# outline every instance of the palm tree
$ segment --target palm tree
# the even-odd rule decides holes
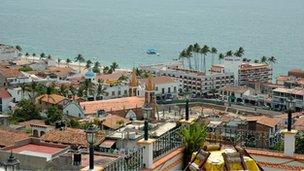
[[[204,71],[206,74],[206,56],[210,51],[208,46],[206,45],[205,44],[201,50],[201,52],[204,56],[204,60],[203,63],[204,67]]]
[[[110,71],[111,69],[113,73],[117,68],[119,68],[118,64],[115,62],[113,62],[110,66]]]
[[[77,57],[74,58],[75,62],[79,62],[79,73],[81,73],[81,65],[80,64],[84,62],[85,62],[85,61],[84,57],[80,54],[78,54]]]
[[[196,42],[193,46],[193,51],[195,55],[194,57],[195,65],[195,69],[198,70],[199,68],[199,62],[197,61],[199,61],[197,57],[199,56],[197,55],[200,51],[200,49],[201,49],[199,44],[197,43]]]
[[[183,66],[184,64],[184,60],[187,59],[189,59],[187,57],[187,53],[185,49],[184,50],[183,49],[181,53],[180,51],[179,58],[180,59],[182,59],[183,61]],[[189,67],[190,69],[190,64],[188,61]]]
[[[52,59],[51,55],[49,54],[47,57],[48,60]]]
[[[103,88],[102,81],[100,80],[98,80],[98,83],[96,95],[95,98],[94,96],[95,101],[98,96],[98,99],[103,99],[101,98],[102,96],[103,94],[104,96],[106,88],[104,86]]]
[[[34,61],[34,57],[37,55],[34,53],[32,54],[33,58],[33,63]]]
[[[214,62],[214,54],[218,54],[217,53],[218,50],[214,47],[211,48],[212,60],[212,62],[211,62],[213,66]]]
[[[15,47],[20,53],[22,50],[21,46],[17,45]]]
[[[266,63],[267,65],[268,60],[269,59],[265,56],[264,55],[261,59],[261,63]]]
[[[192,54],[194,49],[193,45],[189,45],[187,49],[186,50],[187,54],[186,52],[187,56],[187,58],[190,58],[188,59],[190,63],[190,69],[192,69],[191,60]]]
[[[97,61],[94,63],[93,72],[98,73],[100,73],[100,63]]]
[[[244,55],[244,50],[241,46],[234,54],[235,56],[240,58],[241,57]]]
[[[67,66],[70,67],[69,65],[71,62],[72,61],[68,58],[67,57],[66,62]]]
[[[29,55],[29,53],[27,51],[25,55],[27,58]]]
[[[233,52],[230,50],[231,51],[227,51],[225,56],[228,57],[232,57],[233,56]]]
[[[277,64],[277,59],[273,56],[272,56],[269,58],[268,59],[269,64],[271,64],[271,68],[275,67],[273,66],[276,62]]]
[[[224,54],[220,53],[218,59],[221,65],[221,61],[225,58]]]
[[[194,152],[201,148],[203,145],[207,136],[207,133],[206,126],[202,124],[196,123],[195,123],[181,130],[181,136],[183,140],[184,152],[184,168],[187,166],[191,158],[193,152]]]
[[[87,60],[86,67],[87,69],[91,67],[91,64],[94,63],[90,60]]]
[[[109,66],[105,66],[103,69],[103,73],[106,74],[108,74],[110,69]]]
[[[40,55],[40,59],[45,58],[45,53],[41,53]]]
[[[261,62],[257,59],[253,61],[255,62],[253,63],[257,63]]]
[[[59,67],[61,60],[59,57],[57,60],[57,63],[58,67]]]

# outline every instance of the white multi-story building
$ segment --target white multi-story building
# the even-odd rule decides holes
[[[300,111],[304,110],[304,89],[299,87],[295,88],[277,88],[273,90],[272,99],[272,104],[274,109],[281,110],[286,110],[286,100],[291,97],[294,99],[296,111]]]
[[[196,95],[201,95],[206,93],[210,91],[212,89],[218,89],[227,85],[233,85],[234,83],[234,74],[231,72],[218,72],[220,73],[213,72],[207,75],[202,72],[192,70],[182,69],[178,66],[170,66],[163,64],[165,65],[156,64],[158,65],[143,66],[142,68],[149,72],[156,74],[158,76],[168,76],[174,78],[179,81],[180,86],[182,91],[185,92],[190,92],[198,94]]]
[[[14,47],[1,44],[0,45],[0,59],[13,59],[18,57],[19,51],[15,48]]]
[[[272,81],[272,69],[268,64],[262,63],[241,63],[243,64],[239,65],[238,72],[238,84],[242,86],[245,85],[250,82],[254,82],[267,83]]]

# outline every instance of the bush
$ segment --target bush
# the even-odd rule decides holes
[[[29,66],[23,66],[23,67],[19,69],[19,71],[26,72],[33,71],[33,69]]]

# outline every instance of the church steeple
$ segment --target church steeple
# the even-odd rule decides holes
[[[136,96],[137,94],[137,89],[139,85],[139,80],[138,82],[136,71],[134,67],[132,72],[129,84],[129,96]]]
[[[152,108],[151,113],[150,119],[153,120],[157,119],[156,118],[155,115],[156,109],[156,105],[155,88],[155,82],[154,84],[153,78],[150,74],[146,80],[145,85],[145,107],[146,105],[151,107]]]

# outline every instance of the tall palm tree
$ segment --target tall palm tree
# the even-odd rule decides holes
[[[87,69],[90,68],[93,63],[91,60],[87,60],[86,67]]]
[[[221,61],[224,60],[225,57],[223,53],[220,53],[218,59],[221,65]]]
[[[57,60],[57,63],[58,67],[59,67],[61,60],[59,57]]]
[[[242,57],[244,54],[245,50],[241,47],[239,47],[239,49],[233,54],[238,57]]]
[[[27,58],[29,55],[29,53],[27,51],[25,55]]]
[[[72,61],[68,58],[67,57],[66,62],[67,66],[70,67],[69,65],[71,62]]]
[[[45,57],[45,53],[41,53],[40,55],[40,59],[46,58]]]
[[[208,46],[206,45],[204,45],[201,50],[201,52],[204,56],[203,64],[204,66],[204,71],[206,74],[206,56],[210,51]]]
[[[195,55],[194,55],[195,69],[198,70],[199,68],[199,61],[198,63],[199,59],[197,58],[198,56],[199,51],[200,53],[200,49],[201,49],[199,44],[197,43],[196,42],[193,46],[193,51]]]
[[[17,45],[15,47],[20,53],[22,50],[21,46]]]
[[[103,94],[104,96],[106,88],[104,86],[103,88],[102,81],[100,80],[98,80],[98,84],[96,94],[96,96],[94,96],[95,101],[98,96],[98,99],[103,99],[101,98],[102,96]]]
[[[78,62],[79,64],[79,73],[81,73],[81,63],[85,62],[85,61],[84,57],[80,54],[78,54],[77,57],[74,58],[75,62]]]
[[[110,70],[109,66],[105,66],[103,69],[103,73],[105,74],[109,74],[109,70]]]
[[[232,57],[233,56],[233,52],[230,50],[228,51],[227,51],[225,56],[228,57]]]
[[[214,62],[214,54],[218,54],[217,53],[218,50],[214,47],[211,48],[212,60],[212,62],[211,62],[213,66]]]
[[[261,61],[260,59],[261,63],[268,63],[268,57],[264,56],[262,56]]]
[[[47,57],[48,60],[52,59],[52,55],[51,57],[50,53]]]
[[[191,60],[194,48],[193,45],[189,45],[186,50],[187,54],[187,58],[190,58],[188,59],[190,63],[190,69],[192,69]]]
[[[33,58],[33,63],[34,61],[34,57],[37,55],[34,53],[32,54]]]
[[[113,72],[120,67],[119,66],[116,62],[113,62],[110,66],[110,68],[112,71]]]
[[[257,63],[261,62],[257,59],[253,61],[255,62],[253,63]]]
[[[93,72],[98,73],[100,73],[100,63],[97,61],[94,63]]]
[[[181,51],[179,55],[179,60],[180,58],[183,62],[183,66],[184,64],[185,59],[189,59],[187,57],[187,53],[185,49]],[[190,69],[190,64],[188,61],[188,63]]]
[[[274,56],[270,56],[272,57],[268,58],[268,62],[270,63],[272,68],[273,68],[273,66],[276,62],[277,64],[277,60]]]

